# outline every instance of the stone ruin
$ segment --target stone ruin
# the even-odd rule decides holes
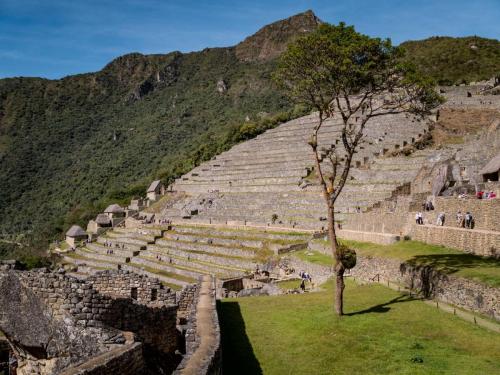
[[[194,284],[177,293],[162,285],[159,280],[125,271],[101,271],[83,280],[66,275],[64,271],[50,272],[46,269],[30,271],[21,271],[6,267],[0,273],[0,331],[4,334],[17,361],[17,374],[155,374],[182,373],[182,368],[176,369],[181,362],[184,368],[189,365],[190,358],[205,339],[197,334],[198,297],[203,294],[209,302],[213,300],[211,312],[216,317],[215,302],[211,279],[204,280],[204,284]],[[212,356],[214,360],[211,368],[219,368],[215,355],[218,345],[214,345]],[[218,344],[217,318],[210,323],[217,332],[212,334]]]

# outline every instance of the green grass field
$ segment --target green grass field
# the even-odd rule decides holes
[[[454,276],[468,278],[495,287],[500,287],[500,260],[496,259],[477,256],[441,246],[433,245],[415,241],[402,241],[389,245],[381,245],[372,243],[342,240],[342,242],[356,250],[359,255],[366,256],[381,257],[399,259],[406,262],[417,265],[428,265],[446,274],[453,274]],[[326,265],[331,265],[331,256],[312,251],[313,255],[307,255],[308,250],[294,253],[300,259],[314,263]],[[325,244],[324,240],[315,240]]]
[[[340,319],[335,316],[332,310],[333,285],[329,282],[323,292],[267,297],[255,297],[223,300],[218,304],[222,337],[224,374],[315,374],[454,374],[500,374],[500,336],[473,325],[447,313],[379,285],[359,285],[348,281],[345,296],[345,316]]]

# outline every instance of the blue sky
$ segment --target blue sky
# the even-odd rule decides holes
[[[0,77],[25,76],[37,76],[49,78],[59,78],[66,75],[98,70],[115,57],[131,52],[152,53],[164,53],[176,50],[187,52],[210,47],[234,45],[266,24],[309,9],[313,10],[322,20],[333,23],[344,21],[349,24],[354,24],[358,31],[374,36],[389,37],[396,43],[410,39],[420,39],[435,35],[461,36],[472,35],[500,39],[500,0],[328,0],[322,1],[246,0],[204,0],[198,1],[142,0],[0,0]]]

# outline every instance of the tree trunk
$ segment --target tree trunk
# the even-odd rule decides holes
[[[345,286],[344,281],[344,273],[345,269],[341,262],[336,261],[335,270],[336,280],[335,303],[335,311],[339,317],[343,315],[343,294]]]
[[[336,234],[335,224],[334,217],[334,207],[332,204],[328,204],[328,232],[331,243],[332,255],[335,260],[334,269],[336,280],[335,300],[334,305],[335,311],[337,315],[342,316],[343,314],[343,292],[345,287],[344,280],[344,273],[345,269],[341,261],[341,255],[338,250],[338,244]]]

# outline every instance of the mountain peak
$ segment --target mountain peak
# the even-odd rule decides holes
[[[285,50],[288,43],[299,36],[312,31],[321,23],[321,20],[316,16],[312,10],[308,10],[304,12],[270,24],[263,27],[254,34],[248,37],[236,46],[236,54],[239,59],[244,61],[269,60],[277,57]]]

